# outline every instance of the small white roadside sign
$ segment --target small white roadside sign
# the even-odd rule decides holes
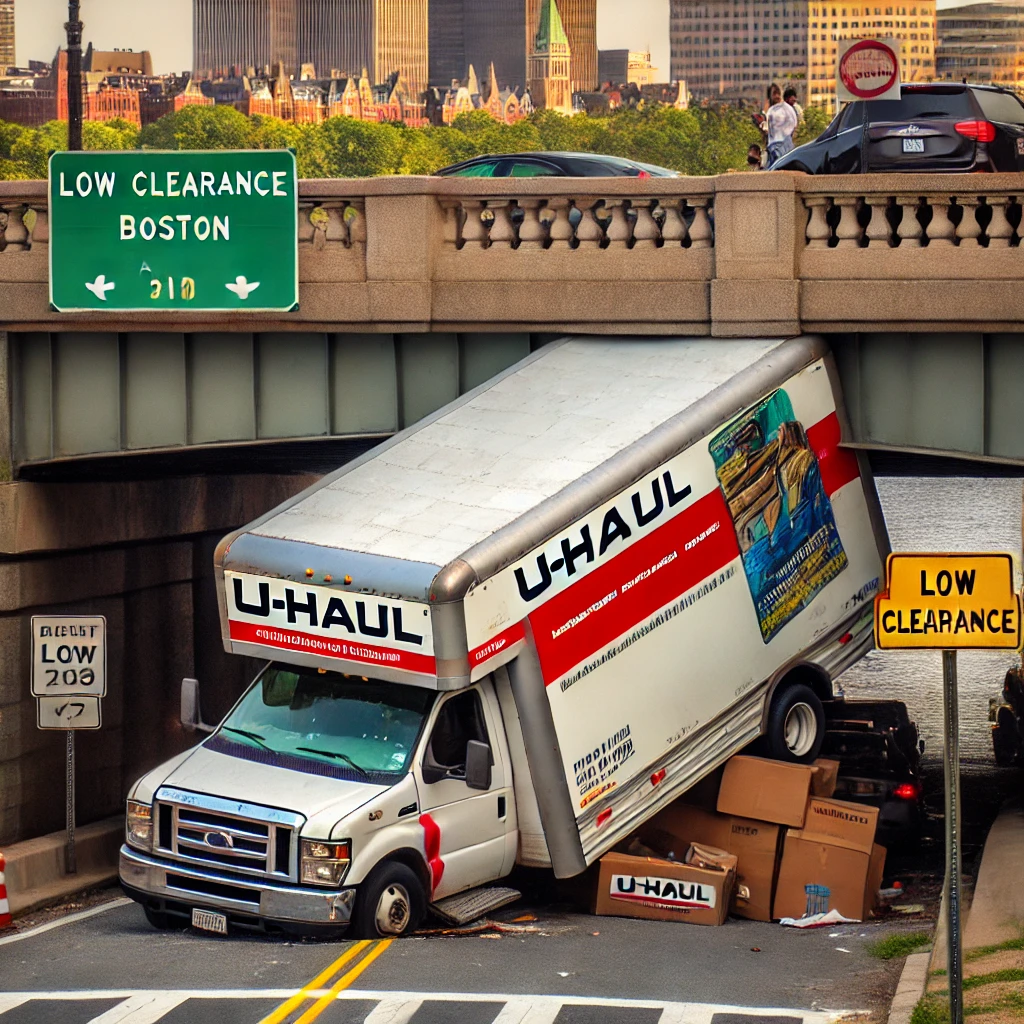
[[[101,728],[101,700],[98,696],[71,695],[58,697],[50,696],[37,696],[37,727],[42,730],[60,730],[97,729]]]
[[[58,698],[88,696],[96,699],[106,696],[106,621],[104,616],[33,616],[31,620],[32,642],[32,670],[31,691],[34,696]],[[63,725],[49,728],[67,728],[84,727]],[[97,728],[99,724],[85,727]]]

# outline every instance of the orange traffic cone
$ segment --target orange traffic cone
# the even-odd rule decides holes
[[[5,859],[2,853],[0,853],[0,930],[12,926],[12,917],[10,910],[5,881]]]

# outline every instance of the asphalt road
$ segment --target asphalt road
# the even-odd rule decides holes
[[[436,935],[375,943],[304,941],[243,936],[216,937],[193,931],[154,932],[135,905],[120,903],[35,932],[0,938],[0,1024],[235,1024],[312,1024],[407,1024],[817,1024],[837,1019],[834,1011],[879,1010],[894,984],[894,969],[868,956],[865,945],[892,928],[875,923],[805,932],[735,919],[718,928],[589,916],[577,913],[512,907],[501,913],[506,921],[532,915],[537,919],[511,925],[513,931],[453,936]]]

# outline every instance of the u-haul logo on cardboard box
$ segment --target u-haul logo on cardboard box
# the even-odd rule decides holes
[[[683,880],[644,876],[612,874],[609,894],[612,899],[669,909],[714,909],[716,905],[716,889],[712,886]]]

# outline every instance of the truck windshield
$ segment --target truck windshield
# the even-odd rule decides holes
[[[217,731],[224,739],[280,754],[344,765],[361,775],[372,773],[404,774],[424,719],[434,699],[433,692],[415,687],[312,669],[295,669],[270,665]]]

